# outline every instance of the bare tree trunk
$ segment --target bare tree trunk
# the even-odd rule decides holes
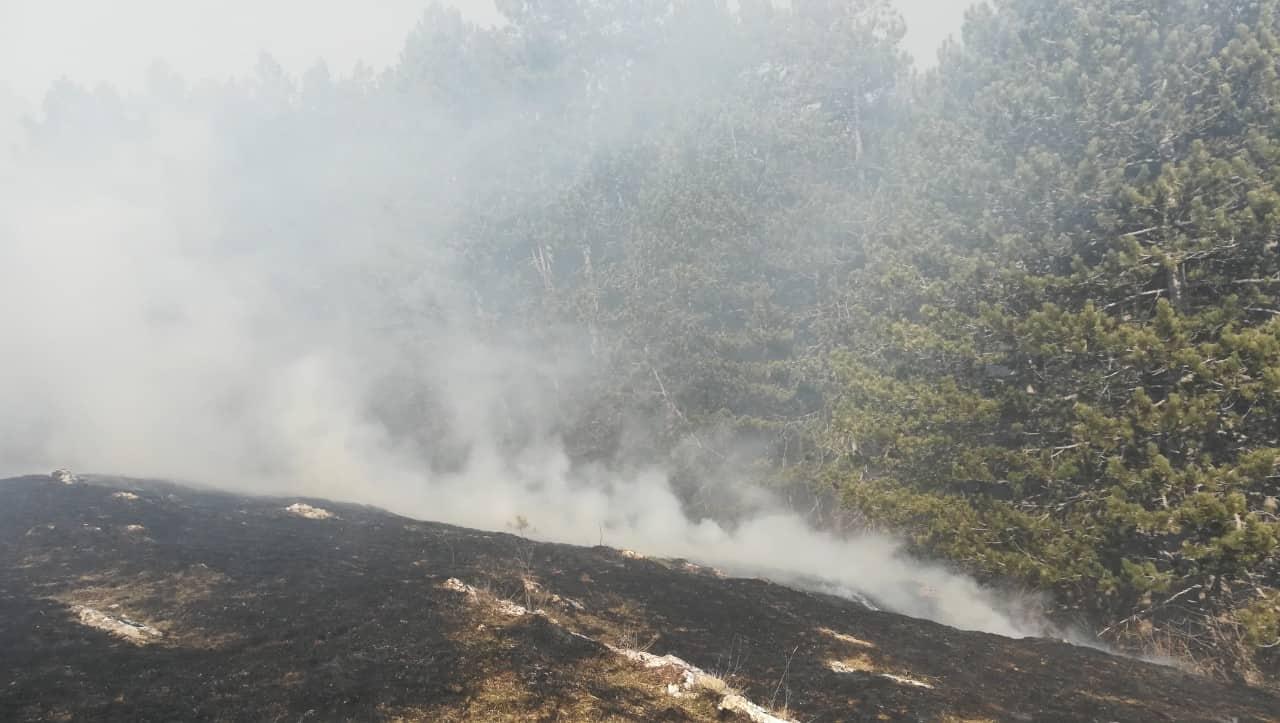
[[[1183,306],[1184,271],[1182,262],[1177,262],[1167,269],[1166,273],[1167,277],[1166,290],[1170,303],[1176,311],[1181,311]]]

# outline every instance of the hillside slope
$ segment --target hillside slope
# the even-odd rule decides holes
[[[377,509],[312,500],[245,498],[157,483],[101,479],[74,485],[37,475],[0,483],[0,720],[130,719],[383,720],[767,720],[766,713],[793,720],[1276,720],[1280,699],[1261,690],[1222,685],[1174,670],[1047,640],[1017,640],[956,630],[757,580],[724,578],[705,568],[608,549],[551,544],[402,518]]]

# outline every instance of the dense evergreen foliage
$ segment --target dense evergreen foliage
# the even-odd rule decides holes
[[[762,1],[501,0],[506,26],[480,29],[439,8],[427,13],[392,70],[335,81],[320,69],[296,83],[268,61],[251,84],[188,91],[159,76],[152,93],[186,107],[256,108],[248,128],[228,128],[252,165],[257,143],[289,151],[301,225],[307,204],[329,196],[333,168],[394,167],[393,186],[351,203],[384,214],[312,229],[313,237],[336,246],[357,233],[404,233],[404,252],[365,282],[415,274],[414,233],[449,236],[468,314],[496,329],[577,340],[564,349],[592,360],[577,389],[555,391],[583,401],[561,431],[579,457],[666,459],[690,484],[689,503],[706,511],[716,503],[698,493],[701,472],[744,457],[820,524],[884,526],[986,578],[1052,591],[1058,607],[1121,640],[1219,660],[1235,673],[1278,664],[1280,629],[1280,0],[1001,0],[971,13],[961,41],[944,48],[939,69],[918,75],[898,47],[903,24],[882,0],[792,0],[784,10]],[[131,118],[111,100],[63,87],[51,94],[36,140],[85,114],[127,136]],[[383,327],[410,329],[413,316],[446,312],[409,298],[396,307],[366,310]],[[392,417],[429,420],[430,399],[397,392]],[[226,203],[245,216],[256,200],[249,188]],[[449,431],[425,424],[423,445],[439,447]],[[251,246],[252,232],[230,228],[226,238]]]
[[[849,453],[829,471],[851,505],[906,529],[925,547],[983,570],[1056,589],[1064,603],[1141,632],[1153,621],[1213,628],[1214,636],[1189,637],[1192,650],[1239,635],[1248,647],[1275,644],[1280,433],[1280,256],[1277,252],[1277,158],[1280,142],[1276,3],[1099,2],[1003,2],[970,18],[963,46],[947,49],[942,71],[923,82],[890,179],[895,188],[863,265],[850,278],[846,303],[859,313],[842,327],[851,343],[836,363],[844,382],[827,444]]]

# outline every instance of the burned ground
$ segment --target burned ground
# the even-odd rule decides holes
[[[0,481],[0,720],[338,720],[676,720],[745,719],[745,713],[717,709],[734,691],[777,716],[802,721],[881,720],[1280,721],[1280,699],[1264,690],[1221,685],[1177,670],[1048,640],[1013,640],[866,609],[855,602],[790,589],[761,580],[729,579],[679,561],[652,560],[604,547],[574,547],[402,518],[376,509],[315,500],[245,498],[158,483],[103,479],[69,485],[41,476]],[[678,666],[637,662],[622,650],[676,656],[707,674],[700,685],[681,688]]]

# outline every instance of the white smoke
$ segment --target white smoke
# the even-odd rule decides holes
[[[661,468],[574,466],[556,433],[566,390],[590,365],[571,343],[551,345],[478,323],[453,282],[452,216],[479,146],[513,141],[501,126],[461,131],[445,124],[434,137],[418,128],[397,138],[397,150],[356,140],[366,119],[354,114],[308,136],[282,122],[287,110],[228,108],[219,86],[161,101],[155,95],[125,98],[63,86],[54,90],[34,130],[7,123],[0,169],[0,474],[58,468],[202,482],[240,491],[305,494],[380,505],[401,514],[496,530],[524,517],[537,537],[581,544],[606,543],[656,555],[680,556],[744,573],[764,572],[835,592],[867,594],[883,607],[960,627],[1010,635],[1040,632],[1015,621],[992,593],[965,577],[906,558],[893,541],[876,535],[840,540],[775,507],[731,527],[688,517]],[[460,449],[457,465],[440,472],[424,459],[435,438],[424,430],[438,430]],[[431,405],[402,404],[406,417],[390,423],[381,401],[410,390],[431,390]],[[766,494],[729,485],[721,488],[762,510]],[[267,62],[250,84],[291,83]],[[410,164],[438,168],[433,181],[412,180]],[[358,95],[361,89],[336,84],[323,91]],[[430,409],[431,419],[413,417],[413,409]]]

